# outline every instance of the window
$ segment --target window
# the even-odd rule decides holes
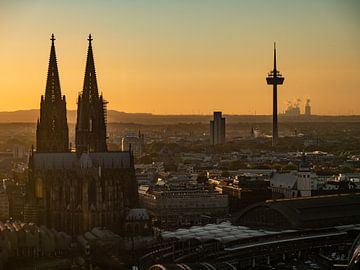
[[[43,182],[42,178],[37,178],[35,184],[35,193],[37,198],[41,198],[45,197],[43,195]]]

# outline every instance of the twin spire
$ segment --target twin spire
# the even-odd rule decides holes
[[[37,151],[42,152],[69,152],[68,130],[66,114],[66,105],[65,96],[61,96],[61,89],[55,49],[55,38],[53,33],[51,36],[51,45],[45,95],[41,97],[40,116],[37,125]],[[78,117],[76,127],[76,147],[77,151],[106,151],[106,130],[105,115],[106,109],[104,99],[98,94],[98,90],[92,46],[92,37],[90,33],[88,40],[89,41],[83,89],[78,100]]]
[[[61,99],[61,95],[60,82],[59,78],[57,62],[55,49],[54,40],[55,42],[54,34],[52,34],[51,39],[52,43],[51,46],[49,63],[48,70],[46,87],[45,94],[45,99],[54,102]]]
[[[100,152],[107,152],[106,137],[106,103],[103,99],[102,95],[99,97],[94,61],[92,46],[92,37],[90,33],[88,40],[89,41],[83,89],[78,98],[78,105],[76,129],[75,137],[76,149],[78,153],[89,151]]]
[[[57,100],[61,99],[61,92],[59,75],[58,70],[56,54],[55,47],[55,40],[56,40],[53,33],[51,36],[51,46],[49,63],[48,70],[46,87],[45,94],[45,99],[51,100],[53,102]],[[93,39],[90,33],[88,39],[89,43],[87,57],[83,90],[86,96],[98,96],[98,89],[95,68],[92,46],[92,41]]]
[[[89,41],[86,66],[85,72],[84,83],[83,88],[84,98],[89,98],[87,99],[92,100],[97,97],[98,97],[98,89],[96,75],[94,62],[92,46],[92,39],[93,41],[91,34],[89,34],[88,41]]]

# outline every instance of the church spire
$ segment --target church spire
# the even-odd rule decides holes
[[[51,44],[50,55],[47,78],[45,93],[45,96],[41,96],[40,111],[40,116],[37,122],[37,127],[36,136],[37,144],[36,144],[38,152],[68,152],[68,129],[66,111],[66,103],[65,96],[61,96],[61,90],[55,48],[55,38],[53,33],[51,36]]]
[[[87,57],[84,80],[83,91],[84,98],[89,99],[89,101],[96,99],[99,96],[95,69],[94,59],[92,47],[92,39],[93,41],[91,34],[89,34],[88,41],[89,41],[88,48]]]
[[[54,34],[52,34],[51,39],[51,46],[49,63],[48,70],[46,86],[45,95],[45,99],[54,102],[57,100],[61,100],[61,93],[59,76],[57,63],[55,47],[55,41]]]
[[[102,152],[107,152],[106,137],[106,103],[103,99],[102,95],[99,97],[95,68],[92,45],[93,40],[90,33],[88,40],[88,48],[85,73],[83,89],[78,99],[78,107],[75,139],[77,152],[80,153],[87,151]]]

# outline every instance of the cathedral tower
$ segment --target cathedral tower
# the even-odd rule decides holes
[[[107,152],[106,137],[106,103],[103,99],[102,95],[99,96],[96,76],[92,46],[92,38],[90,34],[88,40],[89,41],[85,74],[83,89],[82,93],[78,96],[77,124],[76,122],[76,149],[78,153],[89,151],[90,152]]]
[[[123,225],[124,216],[128,208],[134,208],[138,206],[138,187],[135,174],[134,159],[131,151],[116,151],[108,152],[106,144],[106,112],[105,103],[101,95],[99,97],[92,48],[92,39],[89,35],[89,44],[83,90],[78,99],[78,111],[76,129],[76,152],[68,150],[68,128],[66,122],[65,98],[61,96],[54,44],[54,37],[52,37],[52,43],[46,91],[45,96],[41,98],[41,114],[38,122],[37,137],[38,151],[31,151],[28,174],[29,175],[27,196],[24,208],[24,220],[53,228],[58,231],[63,231],[73,236],[85,233],[95,227],[105,227],[118,233]]]
[[[54,34],[52,34],[51,41],[51,47],[45,94],[45,96],[41,96],[40,113],[40,117],[37,122],[36,138],[37,152],[66,152],[69,150],[68,145],[68,129],[66,111],[66,103],[65,96],[61,96],[61,90],[55,49],[54,40],[55,42]]]

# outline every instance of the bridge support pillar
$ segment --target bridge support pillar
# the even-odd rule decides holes
[[[285,261],[286,259],[286,254],[284,252],[282,255],[282,260]]]
[[[254,268],[256,265],[256,261],[254,256],[252,259],[252,267]]]
[[[301,250],[299,250],[298,253],[298,258],[301,258]]]
[[[270,256],[267,256],[267,265],[270,265]]]

